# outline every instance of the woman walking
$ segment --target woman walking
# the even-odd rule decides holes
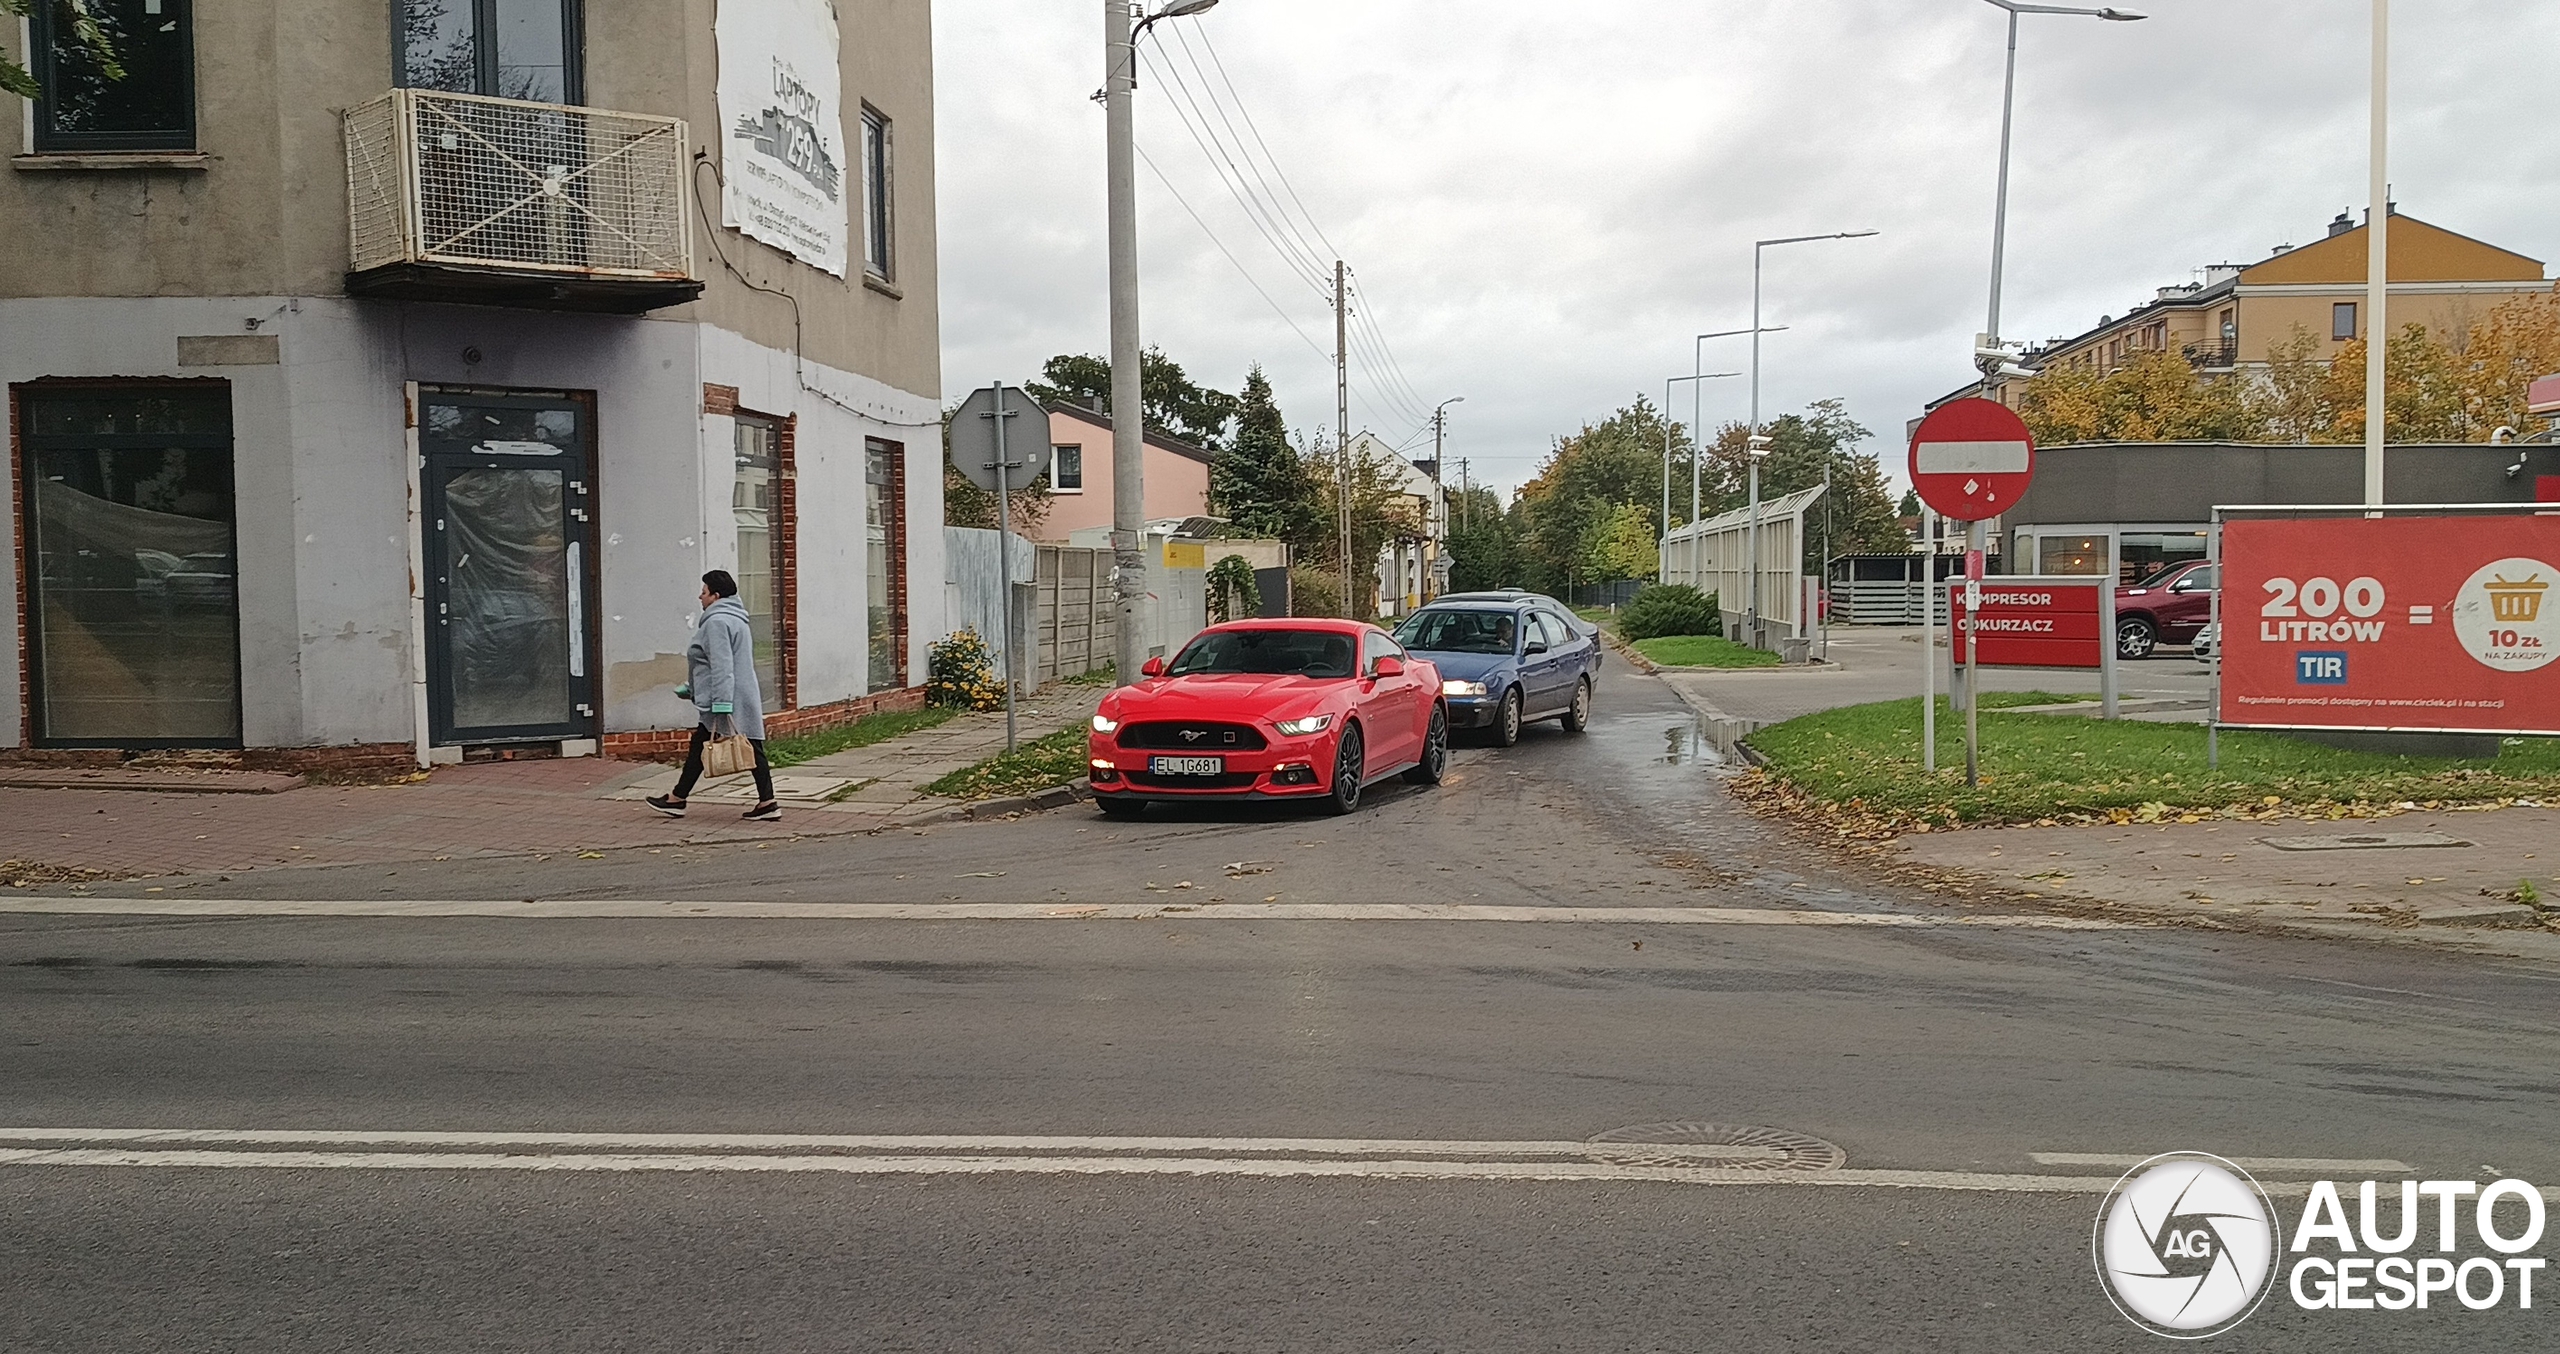
[[[670,817],[686,816],[688,795],[703,774],[705,746],[713,739],[745,735],[754,748],[753,778],[759,802],[742,816],[751,821],[779,821],[781,816],[766,755],[761,695],[753,662],[753,637],[749,613],[737,597],[738,583],[727,570],[713,570],[705,574],[698,599],[704,610],[688,650],[688,685],[677,689],[678,698],[690,698],[699,714],[683,769],[671,794],[646,799],[647,806]]]

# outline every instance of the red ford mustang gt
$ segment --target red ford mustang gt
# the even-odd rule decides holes
[[[1351,621],[1294,619],[1236,622],[1203,630],[1170,661],[1149,659],[1141,681],[1103,698],[1089,740],[1090,783],[1104,813],[1120,817],[1142,812],[1147,803],[1205,799],[1308,800],[1342,814],[1356,810],[1365,785],[1399,772],[1417,784],[1437,784],[1447,768],[1448,721],[1439,673],[1430,662],[1412,657],[1383,629]]]

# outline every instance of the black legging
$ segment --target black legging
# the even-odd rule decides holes
[[[672,796],[678,800],[686,800],[703,773],[705,748],[712,735],[708,727],[698,725],[692,735],[686,760]],[[760,803],[769,803],[775,800],[771,770],[766,757],[764,741],[751,740],[756,755],[752,773]]]

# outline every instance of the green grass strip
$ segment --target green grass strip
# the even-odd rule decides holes
[[[1071,783],[1087,774],[1089,725],[1081,721],[1075,725],[1017,747],[1014,752],[999,755],[941,778],[927,787],[928,794],[972,800],[1018,796]]]
[[[855,748],[866,747],[947,723],[959,712],[947,708],[929,707],[919,710],[874,714],[839,727],[769,741],[766,748],[769,763],[776,768],[793,766]]]
[[[1698,667],[1728,669],[1747,669],[1779,666],[1782,660],[1776,653],[1752,648],[1717,636],[1670,636],[1635,642],[1633,647],[1657,664],[1668,667]]]
[[[2495,760],[2457,761],[2340,750],[2277,734],[2232,731],[2223,735],[2220,768],[2208,769],[2206,729],[2199,725],[2110,722],[2081,716],[1998,713],[2000,708],[2071,700],[2044,693],[1987,693],[1981,727],[1982,785],[1964,785],[1963,718],[1942,700],[1938,720],[1938,773],[1922,771],[1918,698],[1816,713],[1759,731],[1748,741],[1768,759],[1770,776],[1821,809],[1899,822],[2157,821],[2188,816],[2271,817],[2302,812],[2560,799],[2560,739],[2509,739]]]

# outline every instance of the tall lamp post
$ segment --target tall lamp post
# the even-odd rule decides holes
[[[1136,40],[1157,22],[1206,12],[1220,0],[1179,0],[1142,19],[1129,0],[1104,0],[1106,157],[1113,426],[1113,529],[1117,681],[1124,685],[1138,681],[1146,650],[1141,613],[1146,590],[1142,545],[1144,525],[1144,417],[1142,388],[1133,95],[1136,85]]]
[[[1740,372],[1712,373],[1699,372],[1686,376],[1675,376],[1666,379],[1663,412],[1665,439],[1663,458],[1661,535],[1666,543],[1671,530],[1672,490],[1672,471],[1676,425],[1668,414],[1673,387],[1682,383],[1692,383],[1695,392],[1705,381],[1740,377]],[[1693,437],[1692,455],[1693,471],[1691,523],[1698,521],[1698,463],[1703,450],[1698,437],[1698,429],[1693,415],[1692,427]]]
[[[2015,0],[1984,0],[2008,14],[2008,36],[1987,331],[1977,340],[1975,359],[1983,374],[1985,395],[1996,393],[1999,378],[2015,370],[2001,335],[2005,248],[2011,169],[2018,46],[2021,16],[2029,14],[2087,17],[2113,22],[2138,22],[2149,16],[2117,9],[2031,4]],[[1978,784],[1978,668],[1969,636],[1965,645],[1965,708],[1967,723],[1967,785]],[[1967,567],[1988,548],[1985,524],[1978,519],[1968,524]],[[2118,569],[2111,537],[2108,566],[2111,574]],[[1934,737],[1934,705],[1926,710],[1932,730],[1927,736]],[[2111,633],[2101,637],[2102,645],[2114,645],[2116,637]]]
[[[1750,428],[1746,445],[1748,466],[1750,520],[1747,541],[1751,581],[1748,604],[1746,641],[1754,648],[1762,647],[1762,590],[1760,462],[1768,453],[1769,439],[1762,434],[1760,397],[1761,335],[1769,331],[1763,327],[1763,257],[1767,248],[1809,242],[1875,237],[1880,231],[1860,230],[1755,241],[1754,258],[1752,336]]]
[[[1436,510],[1439,519],[1436,525],[1426,521],[1426,530],[1430,532],[1431,557],[1425,566],[1427,575],[1423,589],[1426,599],[1432,598],[1447,535],[1448,513],[1443,466],[1445,450],[1445,410],[1452,404],[1465,402],[1466,396],[1456,396],[1443,401],[1433,410],[1434,446],[1432,473]]]
[[[2389,0],[2372,0],[2373,19],[2369,227],[2365,468],[2365,503],[2376,508],[2384,503],[2386,424],[2390,189],[2388,175]]]
[[[1693,385],[1693,416],[1690,424],[1697,447],[1693,449],[1692,470],[1691,521],[1699,520],[1702,514],[1702,463],[1703,439],[1701,385]],[[1775,326],[1765,330],[1735,329],[1697,335],[1693,343],[1693,371],[1703,372],[1703,343],[1710,340],[1762,332],[1783,332],[1788,326]]]

